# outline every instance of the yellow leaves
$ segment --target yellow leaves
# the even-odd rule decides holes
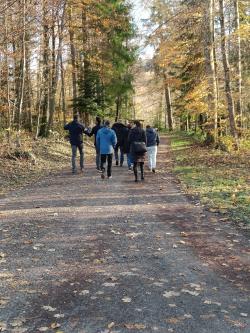
[[[143,324],[138,323],[132,324],[134,323],[131,323],[123,325],[128,329],[131,330],[133,330],[138,329],[136,330],[146,329],[146,326]]]

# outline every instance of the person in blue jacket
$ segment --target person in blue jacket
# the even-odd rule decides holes
[[[84,125],[79,122],[77,113],[73,117],[73,121],[68,124],[64,125],[64,129],[69,131],[70,145],[71,143],[72,153],[72,173],[75,174],[77,170],[76,165],[76,160],[77,150],[79,150],[80,156],[80,168],[82,172],[84,168],[84,155],[83,138],[83,134],[87,134],[87,129],[85,129]]]
[[[105,169],[106,161],[108,165],[107,168],[107,175],[109,179],[112,178],[112,162],[114,149],[117,143],[117,139],[115,131],[110,128],[110,123],[107,119],[104,124],[104,127],[100,129],[97,133],[96,140],[96,144],[97,148],[100,152],[101,156],[101,168],[102,172],[101,177],[103,180],[105,177]]]

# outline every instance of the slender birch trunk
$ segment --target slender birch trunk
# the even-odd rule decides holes
[[[240,24],[239,6],[239,2],[238,0],[234,0],[235,20],[235,31],[237,35],[236,39],[236,43],[237,63],[237,82],[236,84],[237,90],[236,105],[237,123],[239,127],[242,127],[242,64],[241,43],[241,38],[239,34]]]
[[[221,45],[222,59],[224,71],[225,86],[225,90],[227,101],[227,107],[229,116],[230,128],[231,135],[237,140],[237,135],[235,119],[234,106],[233,96],[232,92],[231,81],[231,77],[229,64],[228,57],[226,49],[226,37],[225,28],[224,7],[224,0],[219,0],[220,26],[221,24]]]
[[[206,27],[204,36],[205,46],[206,71],[207,72],[209,88],[208,93],[208,100],[209,110],[212,115],[214,122],[214,138],[216,143],[218,136],[218,110],[217,89],[217,85],[215,65],[214,48],[214,0],[206,0],[205,17],[205,23]]]

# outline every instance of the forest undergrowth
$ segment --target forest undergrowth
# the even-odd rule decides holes
[[[12,137],[12,144],[10,147],[5,136],[1,138],[2,142],[0,149],[0,195],[2,195],[21,186],[27,185],[52,172],[56,172],[64,168],[70,168],[71,154],[70,144],[65,140],[63,136],[58,135],[47,138],[39,138],[36,140],[24,133],[21,137],[21,146],[17,148]],[[87,159],[93,155],[92,142],[90,140],[85,146],[85,156]]]
[[[221,150],[203,146],[199,143],[191,136],[186,133],[176,132],[170,135],[171,147],[173,153],[175,165],[174,166],[174,171],[181,182],[186,192],[192,196],[198,196],[202,204],[210,211],[219,215],[221,222],[231,220],[237,223],[240,227],[249,229],[250,225],[250,151],[244,150],[228,153]]]

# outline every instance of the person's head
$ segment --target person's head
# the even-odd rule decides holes
[[[110,127],[110,121],[108,120],[107,119],[104,123],[105,127]]]
[[[151,127],[152,126],[148,125],[147,124],[146,129],[150,129]]]
[[[129,122],[127,125],[128,130],[129,129],[133,128],[132,127],[132,126]]]
[[[96,125],[100,125],[101,123],[101,119],[98,115],[96,118]]]
[[[74,114],[73,116],[73,120],[76,121],[78,121],[78,117],[79,119],[78,114]]]
[[[141,128],[141,124],[140,121],[136,120],[135,122],[134,120],[134,123],[137,128]]]

